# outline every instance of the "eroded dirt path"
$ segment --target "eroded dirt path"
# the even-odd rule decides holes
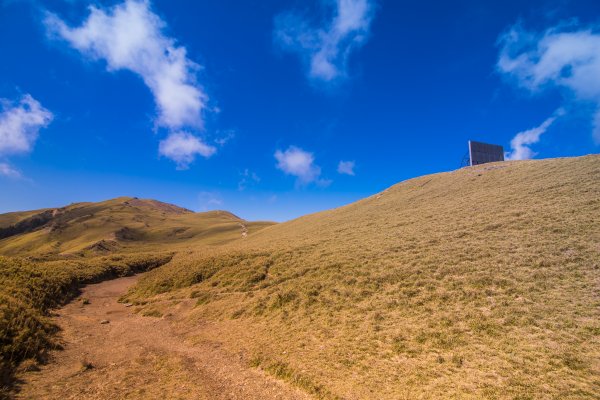
[[[61,339],[65,350],[54,352],[51,361],[38,372],[29,372],[20,377],[24,382],[16,398],[23,399],[264,399],[309,399],[306,394],[247,365],[240,355],[231,354],[222,349],[219,343],[203,343],[191,345],[185,341],[189,333],[179,321],[177,315],[191,305],[184,302],[173,306],[173,315],[157,318],[137,315],[132,308],[116,302],[138,278],[128,277],[87,286],[80,297],[59,311],[56,322],[62,328]],[[82,298],[88,299],[90,304],[83,304]],[[102,324],[103,319],[110,322]]]

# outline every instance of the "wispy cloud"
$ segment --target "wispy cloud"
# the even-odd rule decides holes
[[[531,129],[517,133],[511,141],[511,151],[506,153],[505,158],[508,160],[521,160],[530,159],[538,155],[530,147],[530,146],[539,142],[541,135],[545,133],[550,126],[555,122],[557,118],[563,115],[564,111],[561,109],[555,112],[553,116],[547,119],[540,125]]]
[[[585,28],[579,26],[575,23],[558,25],[540,33],[527,31],[519,24],[515,25],[500,38],[501,49],[497,67],[500,72],[510,77],[521,87],[531,92],[538,93],[551,88],[561,89],[565,95],[565,102],[573,101],[588,102],[594,105],[596,110],[593,119],[593,135],[595,142],[600,143],[600,26],[593,26]]]
[[[253,184],[256,184],[260,182],[260,178],[256,173],[249,170],[250,169],[246,169],[239,175],[241,175],[241,179],[238,183],[238,189],[239,191],[243,191],[249,186]]]
[[[337,173],[342,174],[353,176],[355,175],[354,169],[355,167],[355,161],[340,161],[337,168]]]
[[[295,146],[290,146],[287,150],[283,151],[279,150],[276,151],[274,156],[277,161],[276,167],[280,170],[289,175],[296,176],[298,185],[304,185],[318,181],[321,174],[321,168],[315,164],[315,159],[313,154]]]
[[[187,169],[194,160],[197,154],[207,158],[213,155],[216,151],[215,147],[208,145],[192,134],[185,132],[175,132],[170,134],[167,138],[161,141],[159,145],[159,153],[164,156],[169,158],[176,162],[178,169]]]
[[[275,28],[274,35],[276,43],[285,50],[297,53],[306,65],[308,70],[307,74],[310,79],[327,82],[333,81],[347,76],[347,69],[348,59],[351,53],[365,43],[369,35],[370,27],[374,13],[374,0],[335,0],[330,2],[333,9],[333,18],[321,26],[317,26],[296,12],[288,12],[278,15],[275,19]]]
[[[227,143],[235,138],[235,131],[231,130],[228,130],[224,132],[219,132],[218,136],[214,141],[217,145],[221,146],[221,147],[227,144]]]
[[[31,96],[26,93],[18,102],[12,102],[7,99],[0,99],[0,156],[4,156],[12,154],[27,153],[31,151],[38,137],[40,129],[48,126],[51,122],[54,115]]]
[[[7,177],[13,179],[18,179],[22,178],[22,176],[21,172],[17,170],[7,163],[0,163],[0,176],[2,176]]]
[[[128,0],[111,8],[99,8],[93,5],[89,7],[90,13],[86,20],[79,27],[70,27],[57,15],[50,13],[45,18],[46,29],[52,37],[62,39],[89,59],[105,61],[108,71],[128,70],[140,76],[153,94],[158,114],[156,121],[157,126],[166,128],[173,134],[183,128],[203,129],[204,123],[203,114],[207,107],[209,97],[197,81],[196,74],[200,66],[188,58],[186,48],[177,44],[175,40],[162,33],[167,24],[152,11],[149,0]],[[213,152],[198,152],[191,153],[205,156]],[[194,143],[202,143],[202,139],[195,137]],[[192,154],[192,160],[186,160],[187,165],[194,159]],[[179,159],[173,159],[179,164]]]
[[[203,191],[198,194],[198,198],[201,211],[207,211],[216,209],[221,207],[224,203],[219,193],[211,191]]]

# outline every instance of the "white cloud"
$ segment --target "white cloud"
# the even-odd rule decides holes
[[[0,163],[0,175],[3,176],[13,179],[18,179],[22,178],[22,174],[17,170],[15,169],[10,165],[6,163]]]
[[[176,45],[175,40],[164,35],[162,31],[166,24],[150,9],[149,1],[139,0],[128,0],[105,11],[90,5],[90,15],[80,27],[71,28],[55,14],[49,14],[44,21],[49,32],[67,41],[71,46],[92,59],[105,60],[110,71],[129,70],[141,76],[145,83],[153,93],[159,112],[158,122],[160,126],[177,129],[186,126],[202,126],[202,111],[206,106],[208,98],[196,82],[195,73],[199,66],[187,58],[186,49]]]
[[[340,174],[344,174],[354,176],[355,174],[354,170],[355,166],[355,162],[353,161],[340,161],[338,165],[337,172]]]
[[[541,135],[545,133],[550,126],[554,123],[557,118],[563,114],[562,108],[556,112],[553,116],[545,120],[540,126],[518,133],[511,141],[511,151],[506,153],[505,158],[508,160],[524,160],[533,158],[537,153],[532,150],[529,146],[539,142]]]
[[[551,28],[542,33],[534,33],[525,31],[519,24],[515,26],[501,37],[499,42],[502,46],[497,66],[499,71],[515,79],[518,85],[532,92],[539,92],[549,88],[560,88],[565,94],[567,100],[573,100],[589,102],[595,105],[596,109],[595,115],[593,120],[594,126],[593,136],[596,142],[600,144],[600,35],[598,26],[587,29],[579,29],[573,24]]]
[[[170,134],[167,138],[161,141],[159,145],[159,153],[162,155],[171,159],[177,163],[178,169],[187,169],[194,160],[197,154],[207,158],[211,156],[216,152],[216,148],[205,143],[195,136],[186,132],[176,132]]]
[[[201,67],[188,58],[186,48],[178,45],[175,40],[162,33],[167,24],[152,11],[149,0],[127,0],[111,8],[103,9],[93,5],[89,7],[90,13],[86,20],[78,27],[70,27],[55,14],[48,14],[45,20],[45,24],[50,35],[64,40],[81,53],[92,60],[105,60],[108,71],[128,70],[140,76],[153,94],[158,113],[157,126],[167,128],[170,132],[169,136],[160,143],[159,153],[174,160],[181,169],[187,167],[197,154],[207,157],[215,153],[215,148],[205,144],[198,138],[188,133],[183,134],[178,131],[184,128],[202,129],[204,125],[203,112],[207,110],[208,96],[196,80],[196,73]]]
[[[290,146],[287,150],[283,151],[279,150],[276,151],[274,156],[277,161],[276,167],[285,173],[294,176],[298,178],[298,183],[302,185],[317,181],[321,173],[321,168],[314,163],[314,157],[313,153],[307,152],[295,146]]]
[[[374,0],[335,0],[335,7],[333,19],[324,27],[316,27],[312,25],[303,17],[294,12],[290,12],[278,15],[275,20],[275,40],[283,49],[298,53],[308,67],[308,76],[312,79],[328,82],[347,76],[347,60],[352,51],[366,42],[374,12]]]
[[[48,126],[53,118],[53,114],[45,108],[31,96],[27,94],[22,97],[19,102],[15,103],[5,99],[0,99],[0,155],[5,155],[23,153],[27,153],[31,151],[37,139],[40,129]]]

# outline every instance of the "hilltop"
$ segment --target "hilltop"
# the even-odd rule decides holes
[[[248,222],[226,211],[215,211],[198,213],[170,204],[154,200],[145,200],[128,197],[124,197],[96,203],[76,203],[60,208],[12,213],[0,215],[0,254],[9,255],[27,255],[106,254],[121,251],[141,251],[145,249],[154,250],[161,247],[176,248],[181,245],[221,244],[242,238],[242,234],[254,231],[272,224],[268,222]]]
[[[243,241],[209,251],[177,254],[170,263],[147,274],[129,294],[130,301],[148,302],[143,309],[169,310],[167,300],[193,298],[198,305],[185,317],[190,325],[203,324],[196,340],[223,342],[230,350],[246,354],[250,363],[324,398],[595,398],[600,391],[600,211],[600,155],[586,157],[487,164],[408,180],[354,204],[265,228]]]

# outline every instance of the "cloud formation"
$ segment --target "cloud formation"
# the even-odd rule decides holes
[[[207,107],[209,97],[195,79],[200,66],[189,59],[185,47],[178,46],[175,40],[162,33],[167,24],[152,11],[148,0],[125,0],[124,2],[108,9],[102,9],[93,5],[89,7],[90,13],[87,19],[78,27],[70,27],[56,15],[49,13],[45,19],[45,25],[50,35],[63,40],[86,57],[95,60],[104,60],[109,71],[127,70],[139,75],[153,94],[158,114],[156,122],[157,126],[166,128],[172,132],[185,128],[203,129],[204,124],[203,113]],[[201,138],[195,137],[194,143],[202,143]],[[208,152],[195,152],[202,155]]]
[[[304,185],[317,181],[321,173],[321,168],[315,164],[314,155],[295,146],[290,146],[287,150],[283,151],[279,150],[276,151],[274,156],[277,161],[276,167],[286,174],[294,176],[297,178],[297,184]]]
[[[355,175],[354,169],[355,167],[355,162],[353,161],[340,161],[337,168],[337,173],[342,174],[353,176]]]
[[[562,108],[556,112],[553,116],[547,119],[539,126],[528,130],[517,133],[511,141],[511,151],[505,154],[505,158],[508,160],[524,160],[533,158],[537,153],[532,150],[529,146],[539,142],[541,135],[545,133],[550,126],[555,122],[557,118],[563,114]]]
[[[207,158],[216,153],[216,148],[205,143],[195,136],[186,132],[176,132],[168,135],[168,137],[159,143],[159,153],[164,156],[169,158],[176,162],[177,168],[182,170],[187,169],[194,160],[197,154]]]
[[[497,67],[500,72],[514,79],[518,85],[531,92],[536,93],[551,88],[557,88],[562,90],[567,101],[579,101],[591,103],[595,106],[595,114],[593,118],[593,136],[595,141],[600,144],[600,31],[600,26],[596,26],[585,29],[579,27],[575,24],[563,25],[551,28],[541,33],[529,32],[523,29],[518,23],[502,36],[499,41],[501,49]]]
[[[42,106],[38,101],[28,94],[26,94],[17,102],[12,102],[6,99],[0,99],[0,156],[4,156],[12,154],[27,153],[31,151],[38,137],[40,129],[48,126],[51,122],[53,118],[53,114]]]
[[[276,43],[285,50],[298,54],[307,66],[308,70],[307,74],[310,79],[328,82],[347,76],[347,62],[351,53],[365,43],[368,37],[374,13],[374,0],[329,0],[334,9],[332,20],[321,27],[315,26],[303,16],[293,12],[289,12],[278,15],[275,19],[275,28],[274,35]]]
[[[20,172],[7,163],[0,163],[0,176],[4,176],[13,179],[18,179],[22,178],[22,176]]]

